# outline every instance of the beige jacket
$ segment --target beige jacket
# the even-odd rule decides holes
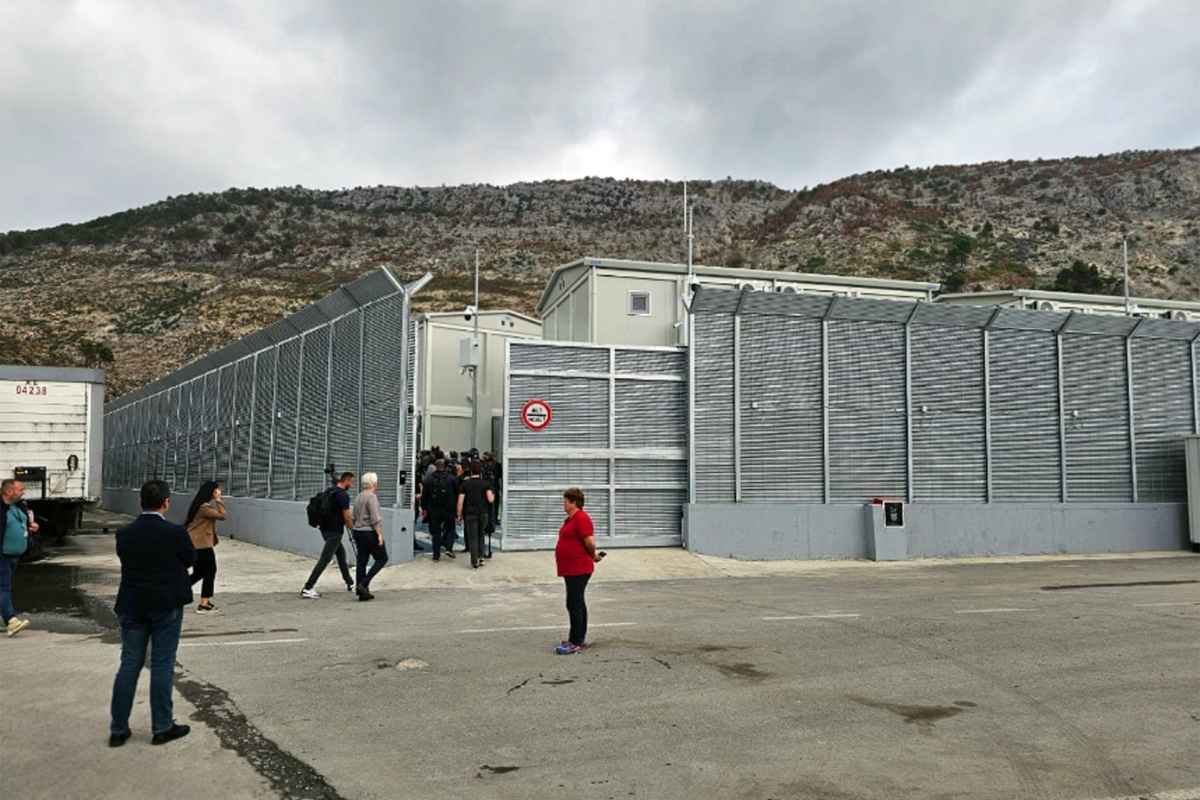
[[[216,521],[225,520],[226,516],[224,505],[216,500],[200,506],[196,515],[187,529],[193,545],[197,549],[210,549],[216,546],[219,540],[216,530]]]

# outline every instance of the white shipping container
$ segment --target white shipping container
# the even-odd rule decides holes
[[[53,501],[88,502],[99,500],[102,491],[104,374],[100,370],[10,366],[0,366],[0,477],[11,477],[18,467],[46,468],[45,499]],[[42,487],[27,481],[26,498],[31,501],[42,500]]]

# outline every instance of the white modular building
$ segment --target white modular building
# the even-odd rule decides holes
[[[558,267],[551,276],[536,309],[543,322],[543,338],[549,341],[567,341],[607,345],[648,346],[687,345],[687,312],[684,304],[691,291],[687,285],[689,272],[686,264],[585,257]],[[696,265],[692,267],[693,285],[727,289],[809,295],[899,300],[932,300],[940,285],[935,283],[850,276],[809,274],[797,272]]]

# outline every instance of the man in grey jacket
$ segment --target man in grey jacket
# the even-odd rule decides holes
[[[378,477],[376,473],[368,472],[363,475],[361,482],[362,489],[355,499],[352,512],[352,534],[356,546],[357,556],[356,572],[357,592],[359,601],[368,601],[374,599],[374,595],[369,591],[370,582],[387,562],[388,557],[384,543],[381,509],[377,494]],[[367,569],[368,558],[374,561],[369,571]]]

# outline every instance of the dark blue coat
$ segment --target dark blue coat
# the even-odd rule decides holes
[[[117,552],[121,565],[121,578],[115,609],[118,614],[141,617],[158,612],[175,609],[192,602],[193,598],[188,570],[194,563],[196,557],[193,545],[184,527],[168,522],[156,514],[144,513],[130,525],[119,530],[116,535]]]

